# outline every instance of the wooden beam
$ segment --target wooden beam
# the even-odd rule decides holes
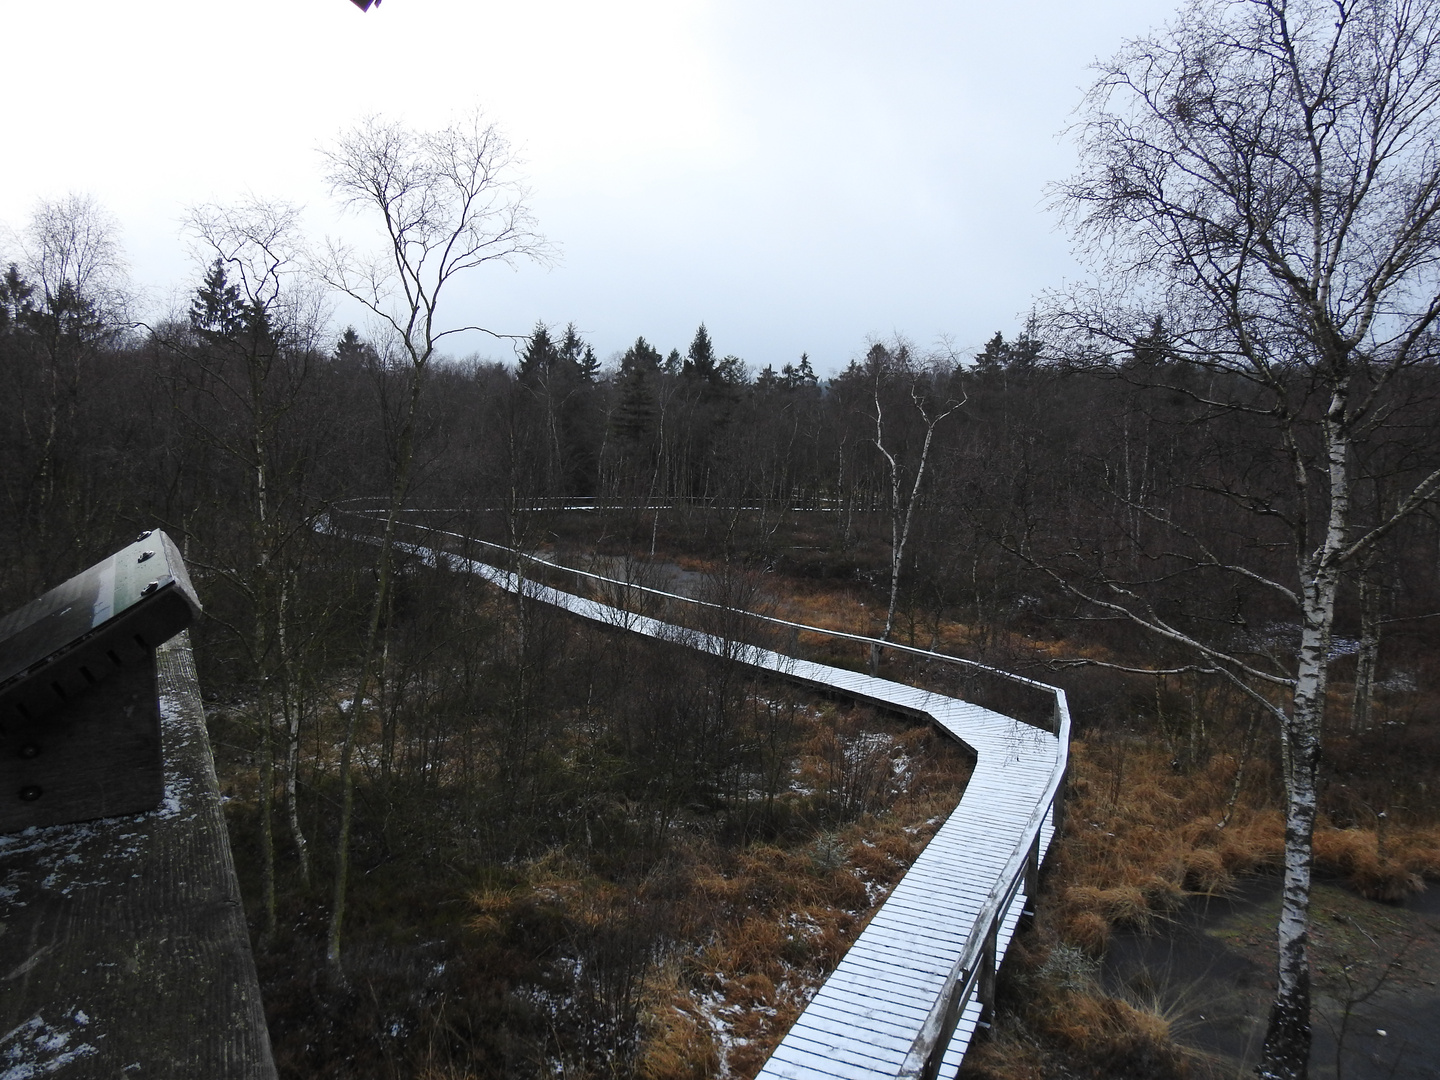
[[[0,1063],[17,1075],[206,1077],[215,1080],[274,1080],[275,1071],[187,634],[158,649],[157,668],[164,769],[162,806],[153,812],[0,835]]]

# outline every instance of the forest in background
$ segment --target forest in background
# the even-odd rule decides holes
[[[42,289],[15,266],[4,280],[0,375],[5,380],[3,601],[10,608],[156,524],[181,543],[208,616],[193,632],[278,1051],[288,1075],[703,1075],[751,1073],[764,1056],[713,1034],[741,1016],[791,1014],[863,919],[867,891],[902,870],[954,783],[955,766],[914,753],[927,738],[758,685],[749,676],[586,630],[401,559],[380,628],[384,651],[358,741],[351,905],[339,981],[325,951],[340,809],[340,753],[376,582],[375,553],[338,527],[381,505],[396,472],[397,429],[416,371],[355,331],[259,318],[219,263],[202,274],[184,317],[138,331],[119,324],[102,300]],[[1130,572],[1168,619],[1257,657],[1283,658],[1299,629],[1266,591],[1210,587],[1151,570],[1173,556],[1174,535],[1143,511],[1162,504],[1205,549],[1236,552],[1283,576],[1284,544],[1216,506],[1228,487],[1267,482],[1279,501],[1287,478],[1271,432],[1212,412],[1171,383],[1200,377],[1167,354],[1160,323],[1146,347],[1102,366],[1048,353],[1037,331],[963,359],[898,341],[871,343],[834,379],[818,380],[805,361],[757,373],[718,353],[702,327],[684,354],[637,345],[601,365],[575,329],[535,328],[512,365],[444,360],[422,372],[407,506],[428,509],[428,522],[646,583],[687,568],[707,596],[901,641],[944,649],[1066,685],[1077,721],[1077,792],[1110,827],[1136,805],[1152,839],[1119,855],[1082,834],[1061,859],[1044,931],[1053,943],[1101,954],[1108,932],[1279,858],[1278,740],[1240,691],[1185,666],[1183,653],[1075,593]],[[1322,864],[1378,897],[1402,896],[1436,869],[1435,639],[1440,520],[1429,506],[1399,525],[1342,588],[1325,736]],[[1388,435],[1361,459],[1356,511],[1371,514],[1436,458],[1437,370],[1422,364],[1396,386]],[[1029,1024],[1068,1055],[1087,1044],[1102,1075],[1184,1073],[1136,1018],[1097,1013],[1083,1034]],[[696,927],[700,911],[724,912],[740,945]],[[773,931],[797,910],[813,913],[809,935]],[[1178,669],[1149,677],[1073,661]],[[893,761],[914,759],[904,790],[887,782]],[[1175,841],[1156,849],[1153,829],[1163,811]]]

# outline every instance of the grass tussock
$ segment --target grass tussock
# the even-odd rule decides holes
[[[720,1053],[714,1031],[692,996],[679,965],[671,962],[658,969],[646,985],[646,1005],[641,1016],[642,1032],[642,1048],[636,1063],[636,1074],[643,1080],[704,1080],[715,1075],[720,1063]]]
[[[1383,836],[1378,830],[1324,827],[1317,828],[1314,838],[1315,866],[1321,872],[1343,877],[1363,896],[1373,900],[1395,902],[1424,890],[1426,877],[1440,878],[1440,827],[1405,828],[1396,835]]]
[[[1265,769],[1253,763],[1236,799],[1236,761],[1218,754],[1198,770],[1180,774],[1162,747],[1131,744],[1093,745],[1077,741],[1072,749],[1072,780],[1068,811],[1070,824],[1060,851],[1061,875],[1071,883],[1063,889],[1055,922],[1062,939],[1094,956],[1103,952],[1111,926],[1147,929],[1155,919],[1193,893],[1220,894],[1232,885],[1237,875],[1279,866],[1283,852],[1283,821],[1278,812],[1263,805],[1258,789]]]
[[[1192,1074],[1190,1057],[1174,1042],[1170,1019],[1158,1009],[1103,994],[1098,984],[1099,961],[1080,949],[1063,943],[1035,951],[1034,942],[1018,945],[1021,974],[1017,993],[992,1030],[991,1037],[976,1042],[965,1060],[965,1080],[1038,1080],[1058,1075],[1113,1080],[1183,1080]]]

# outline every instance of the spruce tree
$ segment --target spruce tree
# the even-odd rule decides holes
[[[687,353],[682,371],[685,376],[711,382],[716,381],[717,365],[713,344],[703,321],[698,328]]]
[[[518,377],[521,382],[527,385],[534,385],[548,381],[554,372],[559,358],[559,352],[551,338],[548,329],[543,322],[537,322],[535,329],[527,340],[525,349],[520,359]]]

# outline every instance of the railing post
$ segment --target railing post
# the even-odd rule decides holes
[[[940,1029],[941,1034],[930,1051],[920,1075],[920,1080],[937,1080],[943,1059],[963,1008],[963,988],[968,985],[966,973],[962,971],[950,992],[942,1025]]]
[[[1055,838],[1059,838],[1063,831],[1065,815],[1065,790],[1068,779],[1068,763],[1063,771],[1052,802],[1052,825]]]
[[[989,1030],[993,1017],[996,983],[996,962],[998,921],[1004,913],[998,910],[985,932],[985,939],[980,960],[976,997],[981,1007],[978,1025]]]

